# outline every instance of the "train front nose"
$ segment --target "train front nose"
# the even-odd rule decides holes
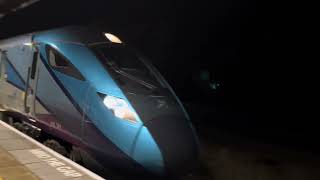
[[[145,162],[145,166],[150,170],[156,173],[165,174],[179,174],[183,173],[187,171],[194,166],[197,160],[198,156],[198,145],[197,138],[190,122],[183,117],[164,116],[148,121],[145,125],[145,129],[149,132],[150,136],[148,141],[146,135],[140,135],[137,142],[141,142],[136,144],[135,151],[144,154]]]

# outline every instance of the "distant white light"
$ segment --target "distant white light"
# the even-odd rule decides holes
[[[29,42],[23,44],[26,46],[33,46],[33,43]]]
[[[122,43],[122,42],[118,37],[114,35],[109,33],[106,33],[104,34],[111,42],[116,43]]]

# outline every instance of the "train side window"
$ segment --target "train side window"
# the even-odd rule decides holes
[[[49,46],[47,46],[46,49],[49,65],[55,70],[72,77],[83,81],[85,80],[83,76],[81,74],[71,62],[66,59],[68,58],[66,58],[56,50],[53,48]]]
[[[68,68],[68,62],[58,54],[53,52],[52,50],[49,50],[49,62],[52,67],[61,68]]]

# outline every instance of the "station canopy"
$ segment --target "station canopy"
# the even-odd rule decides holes
[[[28,7],[28,6],[37,2],[41,0],[0,0],[0,19],[4,17],[6,15],[10,13],[15,12],[21,9]]]

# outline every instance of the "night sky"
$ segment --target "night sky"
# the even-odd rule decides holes
[[[315,112],[316,107],[309,102],[315,100],[310,86],[315,82],[312,70],[305,72],[305,66],[302,49],[304,45],[299,43],[300,33],[298,27],[301,20],[297,19],[277,2],[268,1],[234,0],[164,0],[160,1],[140,0],[130,1],[120,0],[116,1],[100,0],[81,1],[77,0],[59,0],[49,1],[44,0],[25,9],[9,15],[0,20],[0,37],[4,38],[29,32],[43,30],[68,25],[88,25],[97,26],[117,35],[131,46],[136,48],[152,61],[173,87],[187,108],[196,127],[216,127],[251,136],[262,138],[274,142],[290,142],[309,143],[316,139]]]

